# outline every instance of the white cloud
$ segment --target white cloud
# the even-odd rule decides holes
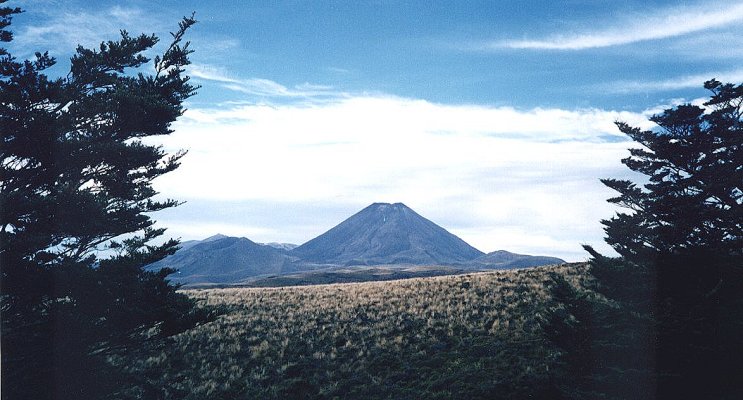
[[[513,40],[503,41],[487,44],[485,48],[541,49],[550,50],[578,50],[623,45],[644,41],[669,38],[740,23],[743,19],[743,4],[715,3],[708,2],[692,7],[684,6],[659,10],[641,15],[637,14],[621,16],[604,15],[607,27],[574,34],[561,34],[542,39],[530,40]]]
[[[301,205],[306,212],[312,204],[330,204],[347,212],[346,216],[373,202],[403,202],[486,252],[500,249],[562,256],[575,260],[581,252],[579,243],[601,244],[602,231],[598,220],[611,216],[613,210],[604,200],[612,195],[597,179],[626,174],[619,160],[625,156],[629,142],[616,143],[606,137],[623,138],[612,122],[622,120],[647,128],[649,124],[641,114],[593,109],[579,110],[542,109],[522,110],[506,107],[438,104],[416,99],[378,96],[340,98],[330,101],[285,105],[267,104],[235,105],[227,109],[190,109],[175,126],[176,133],[160,141],[169,149],[186,148],[190,150],[181,168],[155,181],[157,189],[168,196],[211,204],[222,202]],[[312,237],[291,235],[295,231],[319,233],[340,221],[318,214],[313,231],[304,220],[301,230],[289,217],[280,218],[264,232],[255,231],[253,222],[233,216],[222,223],[245,224],[247,237],[257,241],[302,242]],[[515,244],[531,233],[539,242]]]
[[[192,64],[187,67],[187,74],[193,78],[202,79],[210,81],[215,81],[223,83],[229,83],[236,84],[240,83],[240,79],[230,77],[228,72],[224,68],[212,65]]]
[[[19,57],[27,58],[36,51],[48,51],[55,56],[72,53],[78,44],[88,48],[96,47],[102,41],[120,39],[120,29],[125,29],[132,35],[138,35],[142,33],[153,33],[161,23],[137,8],[115,6],[110,8],[99,10],[93,13],[78,9],[66,9],[62,7],[53,11],[35,10],[37,18],[34,23],[19,25],[20,28],[14,28],[15,38],[11,43],[12,49]]]
[[[714,78],[722,82],[730,82],[734,83],[743,82],[743,69],[729,71],[715,72],[681,76],[670,79],[651,81],[616,81],[600,85],[600,88],[609,92],[618,93],[634,93],[651,92],[668,91],[693,88],[701,88],[704,82]]]
[[[276,234],[273,230],[262,227],[255,227],[244,223],[242,224],[223,222],[195,222],[179,220],[175,218],[162,226],[167,228],[168,237],[184,238],[182,240],[190,240],[195,239],[200,240],[217,233],[223,234],[228,236],[253,238]]]
[[[242,79],[231,77],[223,68],[211,65],[199,64],[193,64],[188,67],[188,74],[194,78],[217,82],[221,84],[223,88],[249,95],[268,97],[299,98],[316,97],[332,97],[341,96],[344,94],[335,92],[332,86],[304,83],[296,85],[293,89],[268,79],[258,78],[254,78]]]

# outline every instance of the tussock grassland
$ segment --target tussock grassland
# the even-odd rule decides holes
[[[214,321],[177,336],[163,349],[159,350],[148,359],[130,363],[161,397],[194,399],[215,398],[494,398],[530,396],[549,397],[558,369],[560,351],[547,339],[545,331],[556,308],[561,307],[550,298],[555,273],[580,290],[590,285],[587,264],[569,264],[521,270],[501,271],[394,281],[295,287],[192,290],[187,292],[205,305],[221,308],[222,315]]]

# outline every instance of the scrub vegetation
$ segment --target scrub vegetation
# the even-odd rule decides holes
[[[214,321],[173,337],[166,346],[147,359],[129,363],[129,368],[148,379],[145,389],[165,398],[360,398],[447,398],[540,397],[559,397],[562,352],[550,338],[557,314],[568,320],[574,318],[552,297],[557,281],[568,284],[574,290],[591,296],[589,264],[570,264],[522,270],[479,273],[453,276],[418,278],[397,281],[270,288],[245,288],[194,290],[186,292],[206,307],[221,309],[222,315]]]

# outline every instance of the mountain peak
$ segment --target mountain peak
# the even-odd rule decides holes
[[[228,236],[218,233],[214,235],[202,240],[201,242],[206,242],[218,240],[223,239],[228,237]]]
[[[403,218],[405,214],[412,215],[417,215],[414,211],[402,203],[373,203],[358,213],[357,215],[370,214],[374,214],[382,218],[382,222],[386,223],[389,219],[391,223],[396,217]]]
[[[293,253],[306,260],[317,262],[348,265],[373,264],[454,264],[469,261],[484,254],[459,238],[420,215],[402,203],[373,203],[325,233],[295,249]]]
[[[406,205],[400,202],[394,203],[375,202],[366,208],[388,209],[390,208],[395,209],[410,209]]]

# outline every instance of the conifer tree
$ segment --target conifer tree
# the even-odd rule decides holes
[[[655,381],[656,388],[647,397],[670,398],[738,398],[743,391],[739,377],[743,375],[743,346],[739,339],[743,332],[743,151],[743,85],[724,84],[711,79],[703,85],[712,93],[704,107],[688,104],[669,109],[650,119],[658,125],[654,130],[641,130],[620,122],[618,128],[640,144],[641,148],[630,149],[630,157],[621,160],[631,170],[647,176],[641,185],[628,180],[603,179],[602,182],[620,194],[609,201],[629,210],[604,221],[606,240],[619,254],[619,258],[606,257],[585,246],[592,256],[593,274],[598,284],[596,289],[620,307],[624,314],[615,320],[629,323],[615,326],[607,340],[612,343],[627,343],[623,351],[627,354],[655,354],[652,362],[626,369],[606,364],[618,374],[615,379],[624,380],[638,372],[649,373],[646,381]],[[631,343],[647,343],[648,334],[653,345],[650,350]]]
[[[635,262],[646,262],[659,253],[678,254],[702,249],[722,255],[740,256],[743,249],[743,110],[743,85],[722,84],[714,79],[705,83],[705,88],[712,92],[711,99],[704,104],[706,108],[688,104],[669,109],[651,118],[659,127],[650,131],[637,129],[621,122],[617,124],[620,130],[644,147],[630,149],[631,156],[621,161],[630,169],[647,176],[648,181],[643,188],[628,180],[605,179],[601,181],[621,195],[608,200],[630,210],[603,221],[607,235],[606,241],[625,259]]]
[[[176,200],[154,200],[153,179],[177,168],[185,153],[167,154],[161,147],[145,144],[142,139],[171,133],[170,124],[183,113],[183,102],[197,90],[184,73],[191,51],[187,42],[183,42],[186,31],[196,22],[193,16],[184,18],[162,55],[154,58],[154,69],[148,73],[145,69],[150,61],[144,54],[159,42],[155,35],[132,36],[122,30],[120,39],[101,43],[95,50],[79,46],[70,62],[70,73],[60,78],[45,74],[57,61],[47,53],[36,53],[35,59],[19,61],[5,49],[0,49],[0,268],[2,288],[2,398],[97,398],[120,397],[137,384],[121,370],[112,367],[112,359],[142,349],[143,345],[190,327],[201,318],[190,300],[164,279],[172,271],[146,272],[143,267],[174,252],[178,242],[171,239],[157,246],[151,242],[165,231],[154,228],[150,213],[178,205]],[[2,7],[0,11],[0,41],[9,43],[14,37],[8,28],[18,8]],[[102,249],[114,255],[102,257]]]

